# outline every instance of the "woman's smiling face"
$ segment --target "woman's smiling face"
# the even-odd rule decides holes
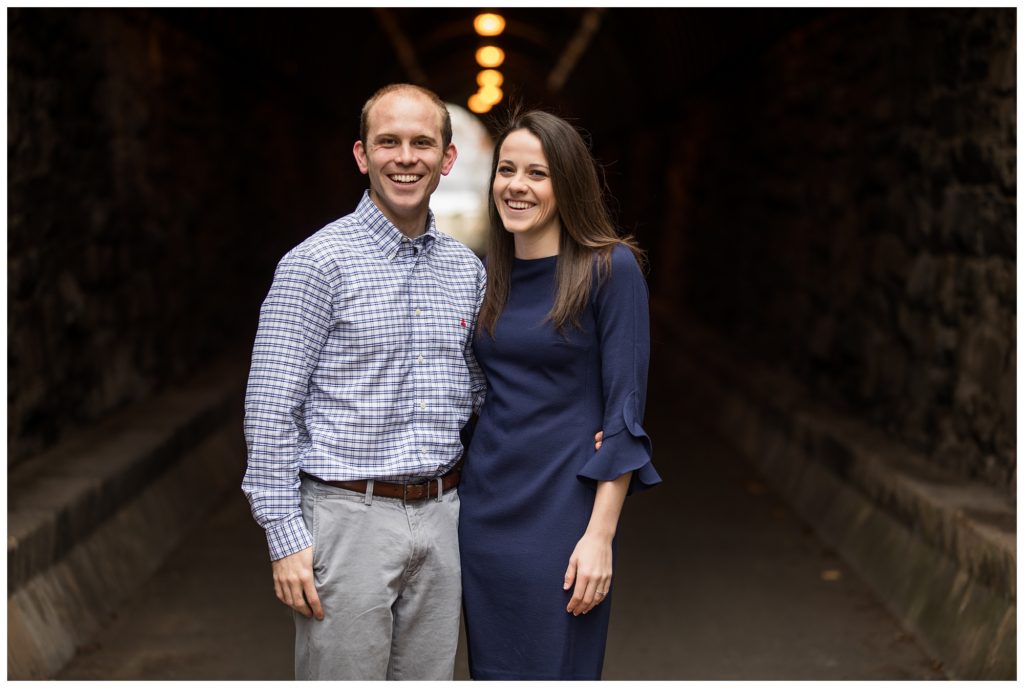
[[[559,234],[560,226],[555,195],[550,175],[550,169],[540,139],[526,129],[519,129],[509,134],[501,144],[492,190],[493,200],[506,230],[515,235],[527,235],[534,241],[551,233]]]

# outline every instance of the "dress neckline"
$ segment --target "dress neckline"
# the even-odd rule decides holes
[[[530,264],[535,264],[542,263],[546,261],[556,261],[558,257],[558,254],[554,254],[556,255],[538,258],[526,259],[515,257],[513,259],[515,263]]]

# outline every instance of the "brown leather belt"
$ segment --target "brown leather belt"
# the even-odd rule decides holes
[[[421,482],[409,484],[386,482],[373,480],[372,494],[376,496],[393,498],[408,501],[436,498],[437,494],[438,479],[434,478]],[[365,494],[367,489],[367,480],[343,481],[332,481],[324,480],[304,472],[303,475],[317,482],[342,489]],[[443,492],[448,492],[459,484],[460,477],[460,468],[455,468],[440,478]]]

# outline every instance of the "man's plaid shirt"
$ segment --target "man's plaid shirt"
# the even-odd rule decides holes
[[[302,520],[299,492],[299,470],[325,480],[377,479],[404,482],[444,475],[461,457],[460,430],[483,401],[486,383],[471,351],[474,327],[485,289],[485,270],[474,254],[458,241],[437,231],[432,213],[425,233],[414,240],[407,238],[382,214],[366,192],[355,212],[322,228],[283,257],[261,309],[245,401],[245,431],[249,464],[242,485],[257,521],[266,529],[272,560],[311,546],[312,539]]]

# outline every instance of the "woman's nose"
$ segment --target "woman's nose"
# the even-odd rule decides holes
[[[517,175],[510,180],[509,185],[509,190],[514,193],[521,193],[526,191],[527,187],[522,178]]]

